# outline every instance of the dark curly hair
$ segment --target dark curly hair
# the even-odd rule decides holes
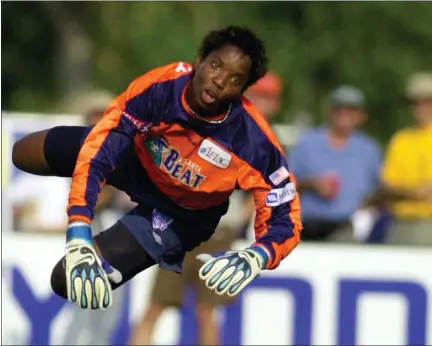
[[[233,45],[239,48],[247,55],[251,58],[252,62],[251,72],[250,73],[246,88],[253,84],[266,74],[268,61],[264,44],[251,30],[246,27],[234,26],[228,26],[226,28],[209,32],[204,38],[199,49],[199,55],[204,60],[210,53],[227,45]]]

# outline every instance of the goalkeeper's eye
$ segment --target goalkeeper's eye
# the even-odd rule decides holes
[[[238,77],[233,77],[232,79],[232,83],[236,85],[239,85],[240,83],[240,81]]]

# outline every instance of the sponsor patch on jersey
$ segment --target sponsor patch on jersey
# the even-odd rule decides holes
[[[274,185],[278,185],[288,178],[290,174],[289,174],[288,170],[284,167],[280,167],[279,169],[272,173],[269,177],[269,178]]]
[[[220,168],[225,169],[228,167],[230,162],[232,158],[232,155],[218,146],[208,139],[204,139],[200,146],[198,150],[198,155],[203,159]]]
[[[154,162],[157,166],[161,166],[162,160],[166,155],[169,149],[169,146],[165,138],[161,137],[149,137],[145,140],[144,144],[147,150],[152,156],[152,158]]]
[[[293,182],[287,183],[284,187],[276,189],[273,189],[268,192],[266,196],[266,205],[270,207],[275,207],[288,202],[294,199],[296,192],[296,188]]]
[[[126,118],[130,120],[138,130],[142,133],[148,132],[149,128],[151,127],[151,123],[148,123],[138,118],[133,116],[130,114],[126,112],[123,112],[122,115]]]
[[[192,188],[197,189],[206,178],[206,176],[201,173],[201,168],[198,164],[187,158],[183,158],[178,150],[171,146],[165,138],[161,136],[159,137],[149,137],[145,141],[145,146],[147,151],[152,157],[153,162],[162,170],[169,174],[172,177],[179,180],[184,184]]]

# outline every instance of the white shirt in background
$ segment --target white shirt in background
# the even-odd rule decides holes
[[[63,229],[67,226],[67,211],[68,199],[70,188],[70,178],[36,176],[29,174],[20,174],[7,188],[8,201],[12,208],[20,206],[26,206],[26,210],[21,222],[22,231],[32,231],[40,229],[52,230]]]

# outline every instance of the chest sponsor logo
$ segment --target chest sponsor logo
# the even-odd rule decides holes
[[[209,140],[204,139],[200,146],[198,150],[198,155],[203,159],[220,168],[225,169],[228,167],[232,157],[232,155],[215,144]]]
[[[172,177],[179,180],[186,185],[193,188],[198,188],[207,177],[201,173],[201,167],[192,161],[181,156],[178,150],[170,146],[166,139],[162,137],[148,137],[145,142],[145,146],[147,150],[151,155],[154,163],[162,170],[169,174]]]

